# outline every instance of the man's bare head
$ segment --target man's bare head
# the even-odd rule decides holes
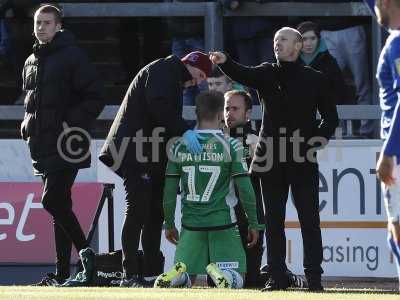
[[[303,41],[302,36],[299,31],[293,28],[289,27],[284,27],[277,31],[274,37],[274,50],[277,61],[296,61],[299,55],[302,48]]]

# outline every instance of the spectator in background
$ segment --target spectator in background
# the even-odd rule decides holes
[[[44,185],[42,200],[43,207],[53,218],[56,255],[56,274],[48,273],[38,285],[55,285],[63,283],[70,274],[70,260],[72,243],[78,251],[88,248],[88,243],[79,223],[72,209],[71,190],[79,169],[91,167],[89,132],[92,124],[104,107],[103,89],[95,70],[82,50],[77,47],[75,39],[71,32],[61,29],[61,11],[53,5],[44,5],[35,12],[34,19],[34,32],[36,39],[33,49],[33,53],[26,60],[22,74],[25,109],[24,119],[21,125],[21,136],[28,144],[33,164],[34,174],[41,177]]]
[[[34,40],[32,34],[32,13],[35,7],[40,4],[41,0],[4,0],[0,2],[0,18],[5,16],[8,11],[12,12],[13,18],[6,21],[9,28],[9,50],[12,49],[7,56],[8,63],[9,63],[12,70],[12,75],[14,78],[18,92],[21,93],[22,89],[22,80],[21,75],[25,60],[30,54]],[[16,104],[23,104],[23,98],[16,99]]]
[[[371,75],[369,68],[367,39],[365,29],[365,19],[357,17],[350,17],[328,18],[314,17],[316,18],[306,18],[319,24],[321,29],[321,36],[325,41],[327,47],[330,53],[336,60],[342,72],[345,68],[349,68],[353,77],[356,90],[357,104],[364,105],[378,104],[376,99],[372,97]],[[376,138],[378,135],[378,122],[374,120],[361,120],[360,135],[364,138]],[[339,0],[335,1],[329,0],[306,0],[305,2],[319,3],[330,2],[328,3],[349,2],[362,2],[362,0]]]
[[[207,78],[208,88],[210,90],[217,91],[223,94],[228,91],[232,90],[232,81],[223,73],[218,69],[220,68],[213,68],[211,75]]]
[[[10,56],[10,52],[11,48],[10,41],[8,23],[6,19],[5,18],[5,12],[0,10],[0,58],[4,57],[5,59],[4,58],[5,63],[11,63],[12,61],[9,56]]]
[[[6,28],[6,22],[5,18],[6,16],[6,12],[9,8],[11,3],[10,0],[0,0],[0,55],[5,55],[5,54],[8,50],[9,46],[8,42],[9,36],[8,28]]]
[[[328,78],[333,96],[335,98],[336,104],[345,104],[346,96],[346,87],[342,73],[334,57],[329,52],[326,46],[323,38],[321,38],[319,26],[315,23],[310,21],[306,21],[297,26],[297,30],[302,34],[303,40],[303,46],[300,57],[300,62],[305,65],[309,66],[325,74]]]
[[[243,91],[247,91],[246,87],[238,83],[233,81],[227,76],[223,73],[221,71],[219,68],[213,68],[210,77],[207,78],[208,88],[210,90],[219,92],[223,94],[231,90]]]
[[[212,90],[220,92],[224,94],[225,93],[231,90],[235,90],[248,91],[245,87],[240,84],[236,82],[234,82],[228,77],[218,68],[213,68],[210,77],[207,78],[208,88],[210,90]]]

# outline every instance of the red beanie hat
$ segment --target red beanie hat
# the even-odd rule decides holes
[[[211,73],[212,69],[212,63],[209,58],[208,55],[202,52],[198,51],[195,51],[188,54],[181,59],[181,60],[184,64],[188,64],[203,71],[208,78]]]

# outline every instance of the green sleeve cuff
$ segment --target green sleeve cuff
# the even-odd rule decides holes
[[[175,227],[175,223],[172,221],[173,222],[167,221],[165,221],[164,228],[165,229],[171,229]]]
[[[261,231],[265,229],[265,224],[249,224],[249,229],[255,229],[259,231]]]

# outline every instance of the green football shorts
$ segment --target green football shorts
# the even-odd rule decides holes
[[[182,228],[179,241],[176,249],[174,262],[182,262],[186,264],[188,274],[193,275],[202,274],[206,274],[206,266],[210,263],[216,263],[220,269],[233,269],[240,273],[246,273],[246,258],[239,232],[236,226],[225,230],[207,231],[193,231]]]

